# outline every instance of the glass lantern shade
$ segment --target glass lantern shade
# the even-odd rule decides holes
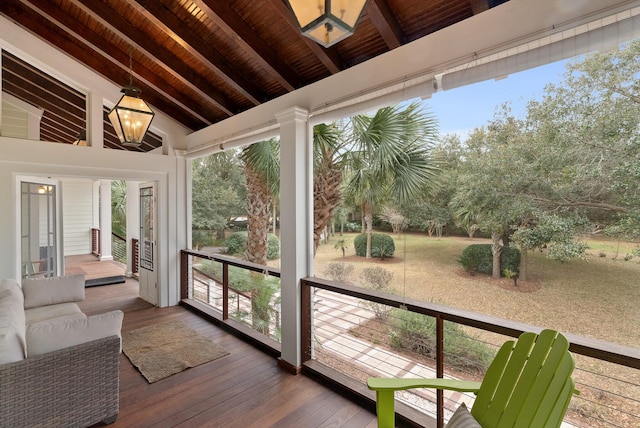
[[[313,40],[325,47],[329,47],[353,34],[359,19],[366,4],[367,0],[287,0],[288,5],[293,12],[297,20],[302,33]]]
[[[139,98],[140,91],[137,87],[123,87],[124,94],[119,101],[108,114],[110,120],[121,143],[125,146],[139,146],[142,142],[146,133],[155,114],[143,100]]]

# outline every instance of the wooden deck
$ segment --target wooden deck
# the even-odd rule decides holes
[[[88,286],[105,285],[109,284],[122,283],[124,280],[125,266],[120,263],[113,261],[101,261],[95,256],[91,254],[84,255],[68,256],[65,259],[65,275],[84,274],[87,287]]]
[[[230,355],[149,384],[132,365],[125,355],[121,355],[120,382],[120,413],[116,422],[109,427],[257,427],[300,427],[376,427],[376,415],[303,375],[294,376],[279,368],[276,360],[183,307],[156,308],[137,297],[138,287],[136,280],[127,279],[125,283],[86,288],[87,299],[80,305],[87,314],[99,313],[118,308],[125,312],[123,332],[169,320],[181,319],[201,334],[210,338],[230,351]]]

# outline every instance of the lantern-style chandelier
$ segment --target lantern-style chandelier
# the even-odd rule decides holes
[[[288,5],[294,14],[302,33],[315,41],[325,47],[329,47],[353,34],[357,24],[366,4],[367,0],[287,0]]]
[[[139,96],[141,92],[140,88],[133,86],[132,61],[132,55],[130,52],[129,70],[130,78],[129,85],[124,86],[121,91],[124,94],[108,114],[109,119],[113,126],[119,139],[123,146],[139,146],[142,142],[146,133],[155,114],[151,109]]]
[[[73,141],[73,145],[83,146],[87,146],[86,130],[82,129],[78,134],[76,138],[77,139]]]

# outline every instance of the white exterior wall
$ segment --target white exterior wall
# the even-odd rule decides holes
[[[64,182],[78,180],[112,180],[155,181],[157,185],[158,207],[158,246],[159,306],[175,305],[179,300],[179,250],[186,247],[187,227],[186,222],[178,223],[177,218],[184,219],[186,193],[184,159],[175,155],[175,150],[186,146],[185,138],[188,130],[157,109],[151,128],[153,132],[163,136],[163,148],[152,153],[136,153],[102,148],[102,105],[109,107],[118,102],[121,88],[104,79],[73,59],[66,56],[5,18],[0,16],[0,47],[9,51],[73,87],[87,94],[88,106],[88,138],[90,147],[82,147],[16,138],[0,137],[0,206],[0,278],[21,279],[20,256],[19,176],[52,177]],[[92,209],[87,221],[94,222]],[[63,197],[73,197],[68,190]]]
[[[89,179],[75,179],[67,178],[61,180],[62,198],[63,232],[64,252],[64,256],[91,254],[91,229],[93,225],[93,181]]]

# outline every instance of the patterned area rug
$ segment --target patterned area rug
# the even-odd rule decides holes
[[[229,354],[225,349],[190,328],[187,324],[180,320],[175,320],[122,333],[122,339],[123,351],[132,363],[150,383],[152,383],[192,367],[211,361]]]

